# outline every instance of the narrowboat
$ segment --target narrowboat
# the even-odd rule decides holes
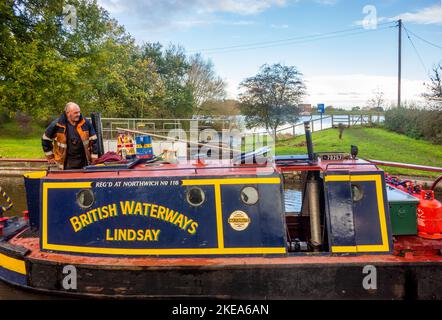
[[[10,284],[40,292],[84,297],[127,298],[208,298],[231,299],[442,299],[442,240],[418,237],[417,231],[406,234],[394,233],[384,171],[370,161],[359,159],[353,146],[351,153],[334,152],[314,153],[309,129],[306,123],[307,155],[266,157],[267,148],[260,153],[266,161],[254,161],[258,153],[243,154],[237,159],[204,161],[200,159],[166,163],[148,159],[137,159],[122,166],[100,166],[78,170],[32,172],[24,175],[29,215],[19,218],[6,218],[1,221],[0,264],[0,279]],[[299,212],[286,212],[284,202],[284,175],[293,171],[303,177],[302,205]]]

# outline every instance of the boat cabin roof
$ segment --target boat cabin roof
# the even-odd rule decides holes
[[[108,169],[96,171],[90,170],[81,170],[49,171],[46,178],[52,179],[71,178],[129,178],[150,177],[181,176],[185,177],[194,176],[236,176],[241,175],[248,176],[253,175],[272,174],[276,172],[275,166],[257,165],[234,165],[229,161],[205,161],[204,165],[196,163],[196,161],[181,161],[176,164],[166,163],[138,164],[128,169],[117,169],[110,167]]]
[[[49,171],[45,177],[49,179],[72,178],[76,179],[87,178],[121,178],[179,176],[236,176],[265,175],[290,171],[320,171],[324,172],[331,171],[379,171],[380,169],[375,165],[362,159],[324,160],[319,157],[316,162],[309,161],[308,158],[302,155],[295,156],[281,156],[275,157],[275,162],[270,165],[248,164],[235,165],[229,160],[205,160],[204,164],[194,161],[181,161],[177,164],[165,163],[139,163],[128,169],[125,169],[101,166],[98,170],[81,170]]]

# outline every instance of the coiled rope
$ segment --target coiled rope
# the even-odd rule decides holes
[[[11,199],[1,187],[0,185],[0,193],[2,196],[6,201],[6,206],[0,206],[0,214],[1,214],[9,210],[13,207],[13,203]]]

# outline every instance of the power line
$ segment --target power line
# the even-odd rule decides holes
[[[223,53],[246,51],[260,49],[275,47],[290,45],[299,44],[316,41],[321,40],[325,40],[329,39],[340,38],[350,36],[376,31],[383,30],[391,28],[396,26],[392,26],[386,27],[376,29],[360,31],[356,32],[339,35],[331,36],[323,36],[316,38],[294,41],[277,44],[266,45],[262,46],[248,47],[233,49],[224,49],[215,51],[207,51],[206,53],[210,54]]]
[[[291,44],[292,43],[296,43],[300,40],[300,42],[309,41],[320,40],[324,38],[328,38],[334,34],[344,33],[352,31],[361,30],[359,26],[358,28],[345,29],[343,30],[326,33],[313,35],[302,36],[290,38],[271,41],[260,42],[248,44],[232,46],[225,47],[211,48],[207,49],[193,50],[190,52],[196,52],[196,51],[200,52],[213,51],[222,51],[232,49],[237,49],[246,48],[250,47],[250,49],[270,47],[279,43],[282,45],[286,44],[284,42]],[[373,29],[371,30],[365,30],[362,32],[367,32],[377,30]],[[379,25],[391,24],[392,22],[391,22],[381,24]]]
[[[358,27],[356,28],[352,28],[320,34],[295,37],[277,40],[260,42],[253,43],[240,45],[222,47],[193,50],[189,51],[190,53],[197,52],[206,52],[211,53],[224,52],[241,51],[244,49],[250,50],[251,49],[258,49],[284,45],[300,43],[332,38],[363,33],[386,29],[386,27],[361,31],[362,27]],[[387,22],[379,24],[381,26],[394,23],[395,22]],[[354,31],[360,31],[351,33],[350,32]]]
[[[417,38],[424,42],[425,42],[430,45],[437,48],[442,49],[442,46],[440,46],[429,41],[419,36],[410,30],[408,29],[406,29],[408,32]]]
[[[426,74],[428,75],[428,70],[424,62],[415,45],[410,36],[409,31],[404,25],[404,30],[406,31],[407,35],[408,38],[411,44],[414,49],[414,50],[420,61],[424,69]]]

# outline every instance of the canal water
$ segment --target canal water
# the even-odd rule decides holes
[[[293,125],[284,125],[277,128],[277,132],[280,134],[295,134],[296,136],[305,134],[303,123],[306,121],[311,121],[311,131],[314,132],[332,128],[332,119],[329,115],[324,115],[321,120],[321,115],[313,115],[311,116],[301,116],[296,124],[294,132],[293,129]],[[363,123],[369,123],[369,116],[362,116],[354,115],[350,117],[350,123],[353,125],[360,125],[362,120]],[[348,122],[348,115],[335,115],[333,121],[334,125],[341,123],[347,126]],[[243,131],[247,133],[265,133],[266,129],[262,127],[256,127],[252,129],[246,128],[243,124]],[[385,121],[385,117],[380,115],[373,115],[371,120],[375,123],[381,123]],[[242,116],[238,116],[240,123],[244,123],[244,118]]]

